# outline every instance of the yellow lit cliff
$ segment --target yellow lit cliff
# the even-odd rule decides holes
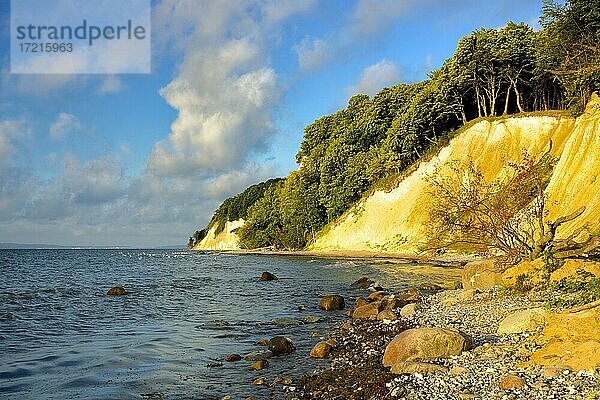
[[[478,122],[458,135],[431,160],[423,162],[391,191],[376,191],[365,198],[336,221],[324,229],[309,249],[317,251],[340,250],[376,251],[380,252],[413,253],[424,240],[424,225],[428,216],[428,208],[431,201],[425,178],[437,168],[453,161],[470,159],[476,163],[489,181],[501,176],[508,162],[517,163],[522,159],[524,151],[533,156],[540,155],[549,149],[552,141],[551,153],[559,159],[547,190],[549,201],[549,221],[568,214],[584,205],[587,209],[582,216],[562,226],[557,233],[558,238],[565,237],[587,222],[592,233],[600,229],[600,99],[595,93],[587,107],[586,113],[576,119],[557,114],[553,116],[521,116],[502,118],[492,122],[484,120]],[[214,236],[214,226],[195,249],[239,249],[239,244],[234,229],[242,225],[242,220],[227,223],[224,232]]]

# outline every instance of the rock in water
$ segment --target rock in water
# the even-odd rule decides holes
[[[366,276],[363,276],[349,286],[353,289],[368,289],[375,281],[372,280]]]
[[[226,356],[225,355],[224,361],[228,362],[232,362],[239,361],[242,359],[241,355],[237,354],[230,354]]]
[[[281,336],[277,336],[279,337],[274,337],[269,340],[268,349],[276,355],[287,354],[294,352],[296,349],[294,344],[292,340],[288,338]]]
[[[327,357],[331,351],[332,347],[332,345],[331,344],[324,341],[320,341],[322,342],[317,343],[310,352],[310,357],[315,358],[319,358],[319,359]]]
[[[252,364],[251,369],[255,370],[256,371],[261,370],[267,367],[269,363],[268,362],[267,360],[259,360]]]
[[[119,296],[124,295],[127,293],[123,287],[114,287],[110,289],[109,289],[107,293],[107,295],[112,296]]]
[[[322,298],[319,303],[319,308],[328,311],[335,310],[339,310],[343,309],[345,305],[343,296],[338,295],[329,295]]]
[[[266,272],[263,272],[260,278],[260,281],[269,281],[276,280],[279,278],[273,274],[269,272],[265,271]]]
[[[460,355],[463,351],[471,348],[472,344],[471,338],[465,334],[457,330],[441,328],[415,328],[406,330],[395,337],[386,347],[383,359],[383,366],[391,366],[400,361],[417,361],[415,360],[427,361],[439,358],[447,358],[454,355]]]

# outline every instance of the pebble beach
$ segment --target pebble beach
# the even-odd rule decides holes
[[[573,371],[559,366],[547,368],[526,363],[532,352],[540,347],[535,340],[540,331],[515,334],[497,334],[498,326],[503,319],[516,310],[539,308],[551,293],[518,294],[492,289],[482,292],[455,290],[445,290],[420,297],[413,315],[400,316],[400,309],[391,310],[400,317],[395,320],[350,319],[333,327],[329,336],[320,339],[334,341],[335,345],[330,356],[331,362],[329,367],[302,377],[289,395],[287,399],[441,399],[600,399],[600,371]],[[451,328],[463,332],[473,340],[471,349],[454,356],[432,360],[433,369],[429,366],[423,371],[417,369],[411,373],[393,374],[381,362],[387,344],[397,335],[407,329],[419,327]]]

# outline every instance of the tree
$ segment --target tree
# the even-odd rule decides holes
[[[465,163],[455,162],[437,169],[433,175],[428,178],[432,201],[427,228],[429,240],[424,248],[428,249],[449,248],[489,253],[503,253],[510,261],[527,258],[534,252],[537,239],[545,235],[544,217],[546,213],[545,204],[546,198],[543,192],[547,184],[556,159],[547,153],[537,160],[525,154],[522,163],[508,165],[510,171],[505,178],[488,183],[479,168],[470,160]]]
[[[545,32],[543,36],[544,41],[540,43],[545,53],[552,55],[549,59],[550,63],[546,66],[565,89],[566,104],[576,113],[582,112],[588,99],[593,91],[600,89],[600,6],[597,0],[567,0],[564,5],[551,0],[543,0],[543,14],[540,20]]]

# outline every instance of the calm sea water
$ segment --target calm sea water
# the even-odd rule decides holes
[[[364,262],[267,256],[213,254],[195,254],[179,250],[0,250],[0,398],[19,399],[140,399],[163,394],[167,399],[220,399],[227,395],[234,399],[253,396],[259,399],[284,398],[283,392],[250,384],[254,378],[264,377],[271,382],[276,376],[295,377],[328,363],[309,359],[308,352],[318,339],[310,335],[327,335],[327,327],[344,317],[342,312],[325,313],[316,307],[322,294],[362,295],[349,289],[349,283],[366,274],[389,288],[406,288],[424,281],[441,283],[458,277],[456,270]],[[247,354],[265,349],[255,344],[259,339],[286,335],[296,342],[297,352],[288,356],[273,358],[266,370],[255,372],[249,369],[250,362],[243,361],[211,367],[229,353]],[[129,294],[118,297],[106,296],[106,290],[116,285],[125,287]],[[258,278],[263,271],[274,272],[281,279],[271,282],[259,282]],[[323,320],[317,323],[301,323],[307,315],[319,317]]]

